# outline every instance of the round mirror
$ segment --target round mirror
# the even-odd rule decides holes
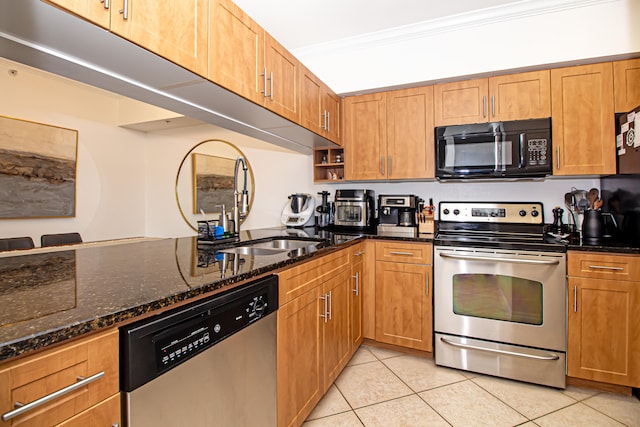
[[[236,190],[240,191],[247,190],[249,197],[247,216],[250,211],[254,197],[254,176],[250,165],[244,153],[234,145],[226,141],[215,139],[203,141],[195,145],[184,157],[181,162],[176,175],[175,191],[177,204],[182,217],[191,228],[197,232],[197,221],[205,219],[210,220],[218,219],[223,205],[229,217],[232,218],[232,210],[235,203],[234,190],[234,178],[236,162],[239,158],[243,159],[247,167],[246,178],[241,161],[238,166]]]

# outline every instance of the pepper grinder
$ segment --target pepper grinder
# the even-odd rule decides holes
[[[552,225],[550,228],[551,232],[557,234],[561,233],[563,228],[562,217],[564,210],[560,207],[556,207],[551,211],[553,212],[554,220]]]

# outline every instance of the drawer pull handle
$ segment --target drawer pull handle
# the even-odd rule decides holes
[[[411,252],[408,252],[392,251],[391,253],[390,251],[390,255],[399,255],[408,256],[412,256],[415,255]]]
[[[607,270],[622,271],[625,269],[621,267],[604,266],[596,265],[589,265],[588,268],[593,269]]]
[[[357,252],[353,255],[357,257],[363,255],[364,253],[364,251],[361,251]]]
[[[2,415],[2,421],[7,421],[34,409],[42,405],[67,394],[83,387],[105,376],[104,370],[87,378],[78,377],[78,382],[51,393],[27,404],[23,404],[19,402],[15,402],[14,405],[16,409],[9,411]]]

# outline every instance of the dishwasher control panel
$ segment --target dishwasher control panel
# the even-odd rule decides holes
[[[236,333],[278,309],[277,275],[268,277],[242,286],[237,289],[202,300],[197,302],[124,327],[120,331],[122,369],[121,376],[121,385],[125,391],[131,391]]]

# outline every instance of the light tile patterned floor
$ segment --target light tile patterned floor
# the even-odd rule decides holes
[[[527,427],[606,426],[640,426],[640,399],[573,387],[561,390],[440,367],[431,360],[369,346],[361,346],[343,372],[304,423],[304,427],[379,426],[390,427],[449,426],[489,426],[494,427],[522,425]]]

